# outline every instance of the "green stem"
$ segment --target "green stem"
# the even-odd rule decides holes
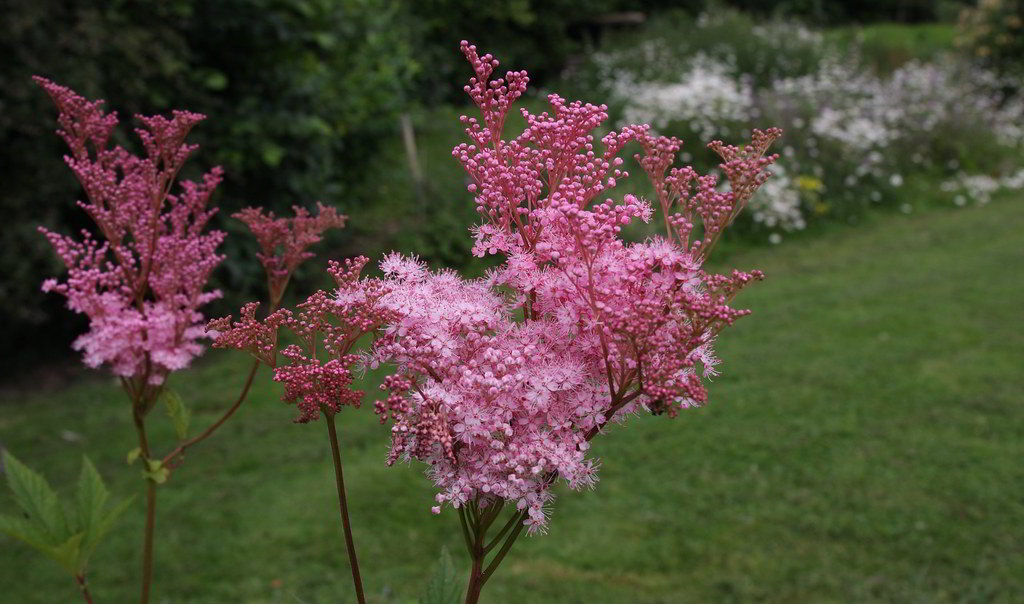
[[[352,575],[355,592],[359,604],[365,604],[365,598],[350,524],[346,493],[344,485],[342,465],[334,418],[333,414],[327,413],[324,408],[325,422],[327,424],[335,471],[340,513]]]
[[[513,517],[517,522],[515,527],[504,542],[501,548],[483,573],[483,582],[486,582],[494,573],[522,531],[525,525],[523,522],[526,516],[526,510],[518,513]]]
[[[459,517],[465,542],[467,549],[467,551],[472,558],[473,554],[473,540],[466,516],[465,506],[463,506],[458,508]]]
[[[484,552],[489,552],[498,544],[501,539],[514,525],[519,515],[515,513],[506,523],[495,536],[484,548]]]
[[[477,524],[475,531],[470,531],[467,520],[471,513],[460,508],[460,514],[472,563],[465,601],[466,604],[478,604],[483,587],[497,569],[524,528],[525,511],[516,511],[495,537],[485,546],[487,530],[497,517],[501,508],[496,505],[495,512],[488,511],[483,517],[481,523]],[[500,541],[503,545],[485,568],[487,555]],[[471,504],[475,507],[475,501]]]

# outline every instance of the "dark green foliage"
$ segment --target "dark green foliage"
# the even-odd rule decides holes
[[[55,131],[54,109],[29,77],[42,74],[91,98],[103,98],[123,117],[118,142],[135,147],[130,131],[132,113],[167,113],[176,107],[204,113],[210,118],[194,131],[192,140],[203,145],[184,176],[192,177],[212,165],[224,165],[227,177],[216,198],[222,210],[216,225],[235,234],[245,230],[227,216],[248,204],[286,212],[292,204],[310,205],[319,199],[348,211],[362,202],[352,197],[352,187],[366,177],[365,166],[381,140],[394,130],[395,119],[419,68],[403,5],[382,0],[275,0],[75,2],[11,0],[0,28],[0,55],[6,58],[0,81],[5,93],[0,108],[0,163],[4,185],[0,202],[7,224],[0,259],[0,312],[13,320],[11,349],[47,350],[46,335],[65,344],[81,324],[64,311],[59,297],[38,292],[40,280],[63,270],[35,228],[41,223],[64,233],[91,226],[74,202],[82,192],[61,158],[65,151]],[[253,256],[255,246],[245,237],[230,237],[222,249],[229,258],[217,279],[231,294],[223,308],[237,305],[240,296],[258,292],[263,279]],[[325,243],[336,248],[346,237],[335,235]]]
[[[3,451],[3,469],[14,500],[20,511],[13,515],[0,515],[0,532],[21,541],[54,560],[71,575],[80,578],[84,576],[89,559],[101,540],[112,527],[117,518],[127,507],[131,499],[126,500],[108,509],[109,494],[99,474],[88,458],[83,456],[73,504],[66,509],[43,476],[28,468],[8,452]]]
[[[823,24],[837,25],[842,23],[859,22],[895,21],[906,23],[915,23],[947,19],[951,18],[959,8],[972,4],[967,0],[859,0],[855,2],[834,0],[726,0],[726,5],[761,16],[786,15],[799,17]]]
[[[1012,87],[1018,89],[1024,87],[1020,82],[1024,74],[1024,0],[988,0],[961,12],[958,21],[957,44],[980,64],[1008,77],[1008,83],[1013,82]]]
[[[506,2],[482,2],[478,0],[422,0],[408,3],[422,39],[421,57],[429,67],[422,76],[426,86],[420,91],[422,100],[429,102],[440,100],[459,103],[464,102],[462,87],[465,83],[464,58],[457,51],[460,41],[466,39],[502,61],[501,74],[506,69],[528,69],[532,86],[542,86],[559,76],[573,57],[593,46],[603,33],[611,29],[631,27],[627,13],[640,13],[641,20],[651,12],[671,6],[697,12],[705,5],[704,0],[630,2],[626,0],[514,0]]]
[[[18,353],[4,369],[17,371],[40,358],[38,351],[51,351],[56,343],[66,346],[70,334],[80,330],[83,322],[63,309],[63,299],[39,292],[42,277],[57,274],[62,268],[43,237],[35,231],[40,223],[71,233],[89,225],[89,220],[74,204],[80,193],[76,181],[61,159],[66,150],[56,134],[55,112],[47,96],[29,79],[34,74],[49,76],[90,96],[110,95],[122,111],[163,110],[175,89],[181,89],[187,66],[187,45],[174,26],[181,18],[174,3],[128,3],[10,0],[4,3],[4,17],[0,21],[0,56],[5,57],[0,72],[0,140],[0,177],[3,183],[0,199],[4,222],[3,246],[0,250],[0,313],[7,321],[8,350]]]
[[[941,60],[941,55],[950,51],[954,45],[954,28],[947,24],[931,23],[909,26],[892,23],[880,23],[859,27],[844,27],[826,31],[827,39],[841,48],[856,48],[864,63],[881,73],[889,73],[912,59],[925,61]]]

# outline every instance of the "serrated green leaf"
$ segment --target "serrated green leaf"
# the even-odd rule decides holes
[[[96,528],[95,537],[97,541],[103,537],[112,527],[117,518],[127,509],[134,500],[135,495],[124,500],[103,514],[102,518]]]
[[[124,500],[109,510],[101,514],[97,520],[96,524],[90,527],[91,534],[88,535],[88,540],[83,542],[81,547],[82,567],[79,572],[85,571],[84,567],[102,539],[110,530],[116,520],[121,514],[135,500],[134,496]]]
[[[76,489],[74,507],[66,519],[59,501],[42,476],[35,474],[5,451],[4,456],[5,467],[17,502],[23,509],[23,516],[0,515],[0,531],[22,541],[53,559],[72,575],[80,575],[84,572],[89,558],[101,539],[111,528],[115,520],[133,499],[128,499],[106,511],[109,493],[95,467],[88,458],[84,457]],[[147,465],[159,474],[169,472],[159,461],[147,460]],[[41,516],[59,515],[60,525],[38,521]]]
[[[443,547],[432,577],[423,595],[419,600],[420,604],[456,604],[461,601],[462,591],[462,586],[451,557],[446,547]]]
[[[104,513],[98,524],[94,527],[93,538],[93,543],[88,545],[88,547],[83,547],[83,551],[87,557],[91,556],[102,537],[111,530],[118,518],[135,500],[134,495]]]
[[[128,452],[126,459],[127,464],[130,465],[134,463],[142,454],[141,448],[137,447]]]
[[[83,456],[83,460],[76,491],[75,500],[75,513],[76,527],[71,530],[81,531],[85,535],[82,546],[83,550],[91,551],[98,540],[96,530],[100,523],[103,516],[103,510],[109,497],[109,493],[99,474],[89,459]]]
[[[84,566],[85,557],[82,555],[81,544],[84,534],[80,531],[57,545],[49,541],[49,537],[42,534],[26,519],[4,515],[0,515],[0,531],[5,533],[12,537],[22,541],[33,548],[57,561],[63,568],[73,575],[80,574]]]
[[[81,555],[81,543],[85,535],[84,533],[80,532],[71,536],[61,544],[43,549],[43,551],[55,560],[66,570],[73,575],[78,575],[82,568],[84,560]]]
[[[23,464],[8,452],[3,451],[3,461],[8,483],[15,496],[16,501],[27,517],[28,522],[43,535],[50,545],[64,543],[69,536],[66,520],[55,493],[43,477]]]
[[[48,542],[46,535],[41,533],[25,518],[6,515],[0,515],[0,531],[14,538],[22,541],[33,548],[43,551],[47,548],[52,546],[52,543]]]
[[[174,427],[175,434],[179,440],[184,440],[187,436],[191,413],[178,394],[172,390],[166,388],[162,397],[166,406],[168,415],[171,419]]]

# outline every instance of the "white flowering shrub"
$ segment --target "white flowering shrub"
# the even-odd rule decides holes
[[[806,223],[801,207],[802,203],[801,190],[785,171],[784,164],[778,163],[772,169],[773,174],[750,200],[749,205],[753,220],[773,231],[780,230],[788,232],[805,229]],[[810,188],[805,186],[805,190]]]
[[[1004,190],[1019,190],[1024,189],[1024,168],[1020,168],[1015,172],[1002,177],[995,177],[984,174],[973,174],[961,173],[943,182],[940,186],[941,190],[953,194],[954,203],[958,206],[964,206],[970,203],[977,205],[983,205],[988,203],[994,194]]]
[[[743,137],[749,123],[779,123],[786,133],[775,175],[751,201],[750,228],[769,232],[773,241],[780,241],[782,233],[803,229],[809,220],[826,217],[853,221],[866,206],[890,203],[906,213],[914,208],[903,201],[906,184],[939,181],[957,204],[984,203],[999,190],[1017,188],[1024,177],[1024,97],[1012,92],[1021,86],[950,53],[930,61],[910,60],[887,74],[875,73],[854,47],[834,48],[821,33],[796,22],[776,21],[756,25],[735,14],[723,13],[678,23],[680,30],[663,23],[662,36],[647,36],[644,43],[601,53],[594,59],[621,123],[649,123],[660,132],[691,140]],[[689,148],[699,162],[704,150]]]
[[[683,122],[702,140],[731,137],[730,125],[749,122],[754,105],[753,88],[749,78],[733,76],[736,67],[703,53],[698,53],[686,66],[679,81],[667,83],[655,82],[640,84],[625,74],[616,81],[611,93],[620,99],[629,99],[624,109],[623,121],[629,123],[648,123],[658,130],[664,130],[674,122]]]

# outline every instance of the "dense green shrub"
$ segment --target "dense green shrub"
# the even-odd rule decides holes
[[[857,222],[865,209],[879,204],[913,212],[915,190],[940,185],[953,204],[982,203],[998,188],[1020,188],[1019,155],[1024,143],[1024,97],[1008,93],[1000,76],[953,55],[952,28],[938,25],[912,26],[878,25],[827,32],[792,20],[756,21],[745,15],[720,11],[694,18],[681,14],[666,15],[596,53],[579,72],[583,98],[611,98],[611,113],[616,124],[649,123],[657,130],[687,140],[686,153],[701,169],[712,169],[718,162],[702,145],[711,139],[742,140],[751,126],[780,126],[786,131],[778,147],[782,156],[772,170],[777,173],[751,201],[751,211],[740,218],[741,233],[779,242],[784,234],[823,220]]]
[[[320,200],[348,210],[362,201],[351,196],[379,142],[391,133],[418,68],[408,18],[399,5],[381,0],[249,0],[148,2],[133,0],[115,3],[13,0],[0,27],[0,54],[8,58],[0,75],[5,94],[0,110],[0,129],[6,142],[0,151],[4,189],[0,203],[9,224],[0,258],[4,281],[0,291],[0,312],[12,319],[11,338],[30,338],[37,350],[47,331],[64,340],[71,327],[52,320],[59,302],[38,292],[40,276],[61,271],[35,227],[41,223],[66,233],[84,226],[85,216],[72,204],[81,192],[61,162],[61,142],[53,133],[52,112],[44,95],[29,79],[35,73],[69,85],[92,97],[118,99],[113,107],[123,115],[167,112],[176,107],[205,113],[211,118],[194,131],[194,140],[205,147],[199,162],[224,165],[227,177],[218,197],[222,227],[239,231],[226,216],[245,205],[258,205],[279,210]],[[229,291],[238,291],[260,281],[249,240],[238,236],[224,245],[241,247],[228,256],[243,259],[227,266],[220,276]]]
[[[965,9],[961,12],[958,24],[957,45],[970,53],[982,64],[1002,73],[1019,77],[1024,75],[1024,0],[982,0],[977,6]]]

